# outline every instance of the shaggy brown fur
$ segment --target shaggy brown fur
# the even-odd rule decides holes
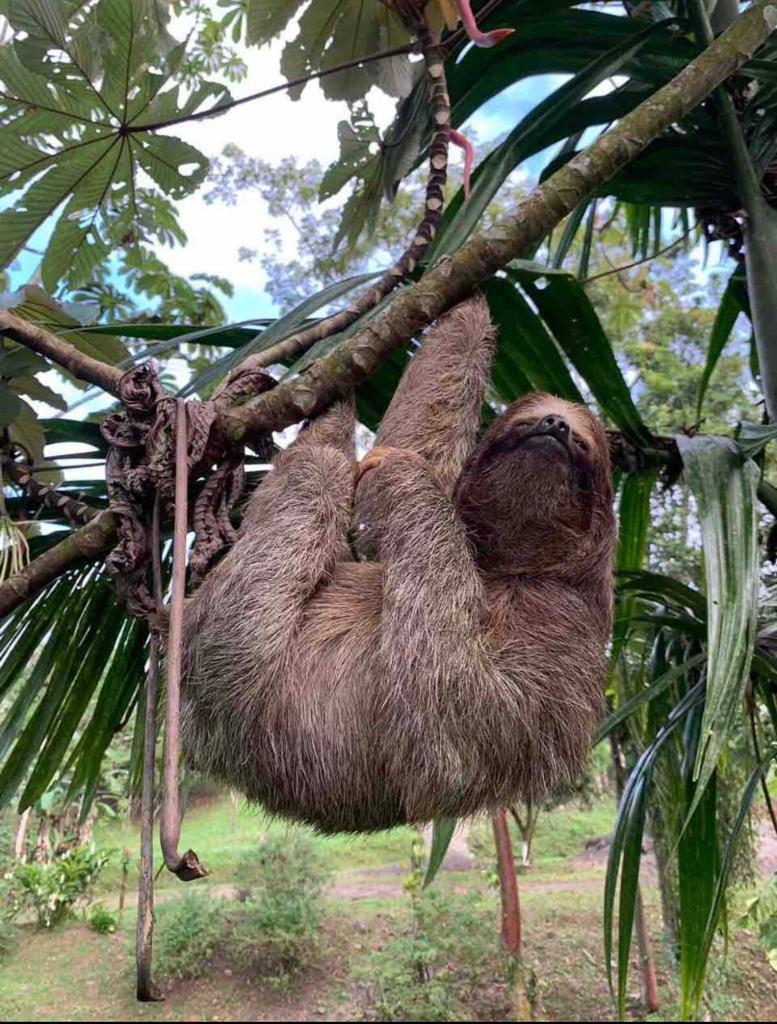
[[[448,815],[466,815],[528,797],[535,799],[581,772],[588,754],[590,732],[600,712],[605,646],[611,623],[611,561],[615,534],[606,434],[586,408],[543,395],[530,395],[513,404],[476,444],[476,428],[488,380],[493,334],[484,300],[476,298],[441,319],[412,360],[378,434],[378,445],[354,474],[352,407],[335,405],[275,459],[275,467],[252,497],[238,541],[191,601],[186,620],[183,736],[189,760],[275,812],[310,823],[323,832],[361,832]],[[354,510],[377,562],[355,561],[347,541]]]

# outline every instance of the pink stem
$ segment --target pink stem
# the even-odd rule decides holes
[[[470,187],[471,173],[474,157],[474,147],[466,136],[452,128],[449,133],[450,141],[464,151],[464,165],[463,186],[465,202],[470,198]]]
[[[495,46],[502,40],[512,34],[515,30],[511,28],[497,29],[487,32],[482,32],[479,28],[471,8],[470,0],[456,0],[457,9],[464,28],[470,40],[478,47],[487,48]]]

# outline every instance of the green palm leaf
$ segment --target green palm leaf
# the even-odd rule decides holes
[[[689,814],[693,813],[725,747],[729,733],[734,724],[751,663],[755,641],[758,571],[758,531],[755,493],[760,473],[752,460],[743,459],[734,442],[724,438],[700,437],[678,437],[686,478],[696,501],[702,539],[706,582],[708,677],[700,742],[694,770],[696,792]]]

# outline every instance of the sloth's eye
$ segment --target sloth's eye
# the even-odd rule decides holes
[[[580,450],[581,449],[583,452],[587,452],[589,447],[587,443],[583,439],[578,436],[574,436],[574,442]]]

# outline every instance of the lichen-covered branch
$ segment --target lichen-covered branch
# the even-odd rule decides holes
[[[0,617],[8,613],[55,579],[63,572],[82,561],[102,555],[115,543],[118,524],[118,517],[108,510],[104,510],[88,523],[69,535],[62,541],[30,562],[21,572],[10,577],[0,584]]]
[[[446,256],[416,284],[398,293],[385,311],[331,353],[316,362],[305,373],[237,409],[223,411],[223,427],[232,440],[255,436],[283,427],[324,408],[365,379],[392,353],[447,309],[468,296],[477,285],[543,239],[551,229],[669,127],[679,121],[748,60],[777,26],[777,5],[767,0],[756,0],[731,27],[674,78],[518,203],[511,216],[501,220],[487,232],[476,236],[451,256]]]
[[[6,310],[0,310],[0,336],[4,335],[36,352],[53,363],[65,369],[78,379],[97,386],[114,396],[118,396],[118,383],[123,371],[85,354],[72,345],[46,329],[23,319]]]

